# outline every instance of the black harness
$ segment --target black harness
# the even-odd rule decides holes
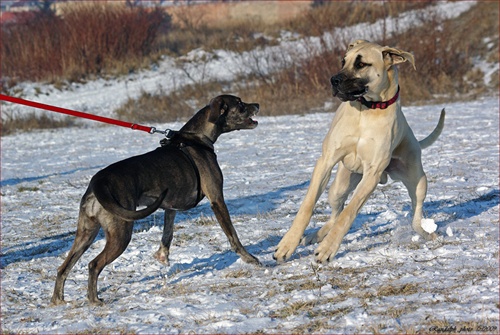
[[[202,149],[214,154],[215,155],[214,147],[212,142],[207,138],[201,138],[195,134],[176,131],[170,130],[166,138],[162,139],[160,142],[161,147],[166,147],[176,149],[183,153],[188,160],[191,164],[195,172],[197,179],[198,188],[197,193],[197,198],[195,203],[193,207],[197,205],[203,198],[204,196],[201,189],[201,179],[200,175],[199,170],[194,160],[191,155],[187,149],[189,147],[194,147]]]

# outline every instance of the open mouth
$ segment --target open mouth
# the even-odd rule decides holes
[[[357,98],[361,97],[365,94],[366,94],[368,90],[367,87],[365,87],[361,90],[356,92],[356,91],[351,93],[351,96],[355,98]]]
[[[368,91],[367,87],[362,88],[364,89],[353,91],[346,93],[339,91],[334,91],[334,96],[338,97],[341,101],[353,101],[358,99],[368,92],[366,91]]]
[[[248,125],[252,127],[256,127],[258,125],[258,121],[252,119],[252,117],[249,117],[247,120]],[[253,116],[255,116],[256,113],[252,115]]]

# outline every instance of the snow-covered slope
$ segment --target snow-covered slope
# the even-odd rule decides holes
[[[109,116],[129,98],[136,98],[143,92],[154,92],[160,89],[165,92],[169,92],[189,84],[211,81],[227,81],[257,72],[266,74],[292,64],[297,60],[306,57],[325,46],[318,37],[294,38],[287,37],[282,39],[278,45],[249,51],[241,54],[225,50],[205,51],[201,48],[194,50],[179,60],[167,56],[150,70],[146,70],[118,79],[101,79],[90,81],[84,84],[74,83],[62,91],[54,86],[36,83],[21,83],[13,90],[22,91],[25,99],[105,116]],[[385,33],[387,37],[396,32],[401,32],[419,23],[418,19],[432,10],[436,16],[444,19],[456,17],[471,8],[475,3],[474,1],[461,1],[459,2],[440,2],[425,9],[406,12],[397,17],[378,21],[372,24],[360,24],[325,33],[323,39],[329,48],[343,48],[353,39],[381,40]],[[15,117],[35,110],[9,104],[2,107],[2,119]],[[141,120],[130,120],[135,123]],[[35,112],[46,113],[42,111]]]
[[[454,326],[493,327],[498,327],[498,245],[499,105],[496,97],[465,103],[404,108],[405,113],[418,138],[423,138],[435,127],[441,107],[448,108],[445,129],[439,140],[423,152],[423,163],[429,179],[429,189],[424,208],[425,216],[437,222],[439,241],[430,242],[418,241],[410,226],[410,202],[403,185],[392,182],[378,189],[364,207],[347,235],[335,260],[328,266],[317,266],[313,260],[314,246],[300,247],[292,260],[278,266],[271,258],[275,247],[288,228],[304,196],[315,161],[332,114],[315,114],[303,116],[259,117],[260,125],[254,130],[224,134],[215,145],[225,177],[226,201],[241,240],[266,266],[256,267],[242,263],[231,250],[218,224],[210,224],[213,215],[206,201],[196,208],[177,217],[170,267],[159,264],[152,256],[161,238],[162,214],[158,213],[137,223],[131,244],[122,256],[104,270],[100,277],[99,292],[107,304],[102,307],[91,306],[86,301],[87,263],[101,251],[105,241],[101,235],[71,273],[66,286],[67,306],[49,306],[57,268],[62,262],[73,241],[79,202],[90,178],[98,169],[117,160],[155,148],[161,136],[110,127],[76,128],[20,134],[2,137],[2,331],[17,333],[130,332],[139,333],[199,333],[386,332],[395,333],[415,331],[427,333],[434,327]],[[325,194],[318,203],[309,231],[317,229],[327,220],[329,209]],[[180,124],[161,125],[176,129]]]

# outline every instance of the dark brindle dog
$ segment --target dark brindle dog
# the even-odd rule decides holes
[[[259,110],[259,105],[243,103],[240,98],[228,95],[222,95],[213,99],[210,104],[202,109],[168,140],[164,140],[161,147],[153,151],[115,163],[100,171],[93,177],[86,192],[81,200],[77,231],[74,243],[65,261],[58,269],[52,303],[57,304],[64,302],[64,285],[69,272],[77,261],[92,244],[101,226],[105,232],[106,242],[104,249],[89,265],[88,298],[91,303],[101,303],[97,293],[97,279],[104,267],[112,262],[123,253],[131,239],[134,220],[143,218],[151,214],[159,208],[165,209],[163,234],[159,250],[155,253],[155,257],[162,262],[168,263],[169,250],[173,235],[173,226],[176,210],[186,210],[196,206],[206,195],[217,218],[233,249],[247,263],[259,264],[258,260],[245,250],[239,239],[231,221],[223,196],[223,176],[217,161],[213,145],[220,134],[236,130],[254,128],[259,124],[251,119]],[[149,206],[136,212],[137,206]]]

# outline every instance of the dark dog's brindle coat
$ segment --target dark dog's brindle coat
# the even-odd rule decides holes
[[[159,208],[165,209],[163,234],[159,250],[155,253],[155,257],[162,262],[167,263],[173,234],[173,226],[176,210],[186,210],[196,206],[203,197],[207,197],[218,221],[229,240],[233,250],[247,263],[259,264],[258,260],[244,249],[233,226],[223,196],[223,176],[217,161],[213,144],[221,134],[235,130],[255,128],[258,123],[250,118],[259,112],[259,104],[244,104],[239,97],[227,95],[215,97],[209,104],[194,115],[175,135],[156,150],[115,163],[100,171],[93,177],[86,192],[81,200],[77,231],[74,243],[64,262],[58,269],[54,292],[51,300],[55,305],[64,302],[64,285],[69,272],[77,261],[92,243],[101,226],[105,232],[106,242],[104,249],[96,258],[89,263],[88,298],[91,303],[101,303],[97,293],[97,279],[104,267],[112,262],[123,253],[131,239],[134,220],[146,217]],[[144,209],[136,211],[136,207],[144,205],[149,206]]]

